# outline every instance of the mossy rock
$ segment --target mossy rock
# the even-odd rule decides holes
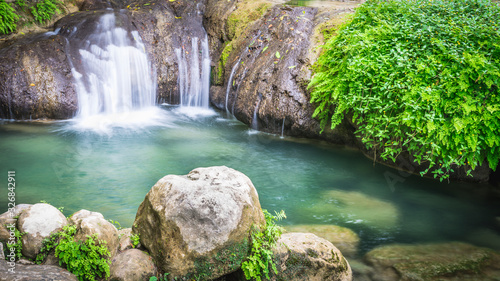
[[[368,263],[374,267],[374,275],[385,280],[497,280],[500,275],[500,255],[496,252],[492,250],[458,242],[417,245],[395,245],[383,246],[375,249],[366,254],[365,259]]]

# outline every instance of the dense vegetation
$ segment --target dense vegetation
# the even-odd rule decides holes
[[[442,180],[458,166],[463,166],[469,172],[486,161],[492,169],[496,169],[500,156],[500,99],[499,95],[500,77],[500,9],[498,5],[487,0],[416,0],[390,1],[370,0],[357,9],[353,17],[323,47],[324,51],[315,66],[315,74],[310,84],[313,89],[311,101],[318,105],[314,114],[320,121],[323,128],[330,122],[333,129],[348,115],[357,126],[357,133],[368,149],[372,149],[379,153],[382,159],[394,161],[399,154],[408,153],[418,164],[425,164],[428,168],[420,174],[431,172]]]
[[[4,0],[0,0],[0,34],[8,34],[17,30],[17,23],[22,18],[27,26],[36,22],[43,24],[48,21],[51,20],[56,13],[61,14],[60,8],[63,2],[56,0],[28,1],[28,3],[23,0],[16,0],[15,3],[8,3]]]

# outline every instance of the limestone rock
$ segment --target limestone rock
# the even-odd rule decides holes
[[[77,230],[75,234],[75,240],[80,240],[84,241],[87,239],[87,235],[97,234],[97,239],[105,241],[112,258],[116,252],[118,248],[118,231],[115,226],[105,219],[101,213],[88,211],[89,210],[80,210],[72,215],[70,219],[70,223],[77,226]]]
[[[150,255],[144,252],[137,249],[130,249],[116,255],[113,259],[110,268],[110,280],[117,281],[132,281],[149,280],[149,277],[156,275],[156,269],[153,261]]]
[[[132,232],[140,234],[142,244],[152,255],[161,271],[168,272],[174,277],[189,277],[202,274],[215,278],[228,274],[239,268],[249,249],[249,235],[252,225],[260,225],[264,223],[264,217],[260,205],[257,192],[249,178],[243,174],[226,166],[195,169],[185,176],[168,175],[158,181],[148,193],[138,210]]]
[[[11,230],[7,229],[6,224],[8,225],[12,224],[16,224],[16,220],[17,219],[13,218],[19,216],[22,212],[32,206],[31,204],[18,204],[20,205],[16,205],[12,211],[12,213],[8,211],[0,215],[0,242],[7,242],[10,236],[10,231]]]
[[[352,272],[349,264],[340,251],[330,242],[311,233],[286,233],[280,238],[274,252],[278,272],[278,276],[273,276],[272,280],[287,280],[292,281],[307,280],[311,281],[318,280],[352,280]]]
[[[47,265],[25,265],[16,263],[14,273],[8,271],[11,267],[8,262],[4,261],[0,261],[0,271],[3,274],[0,274],[0,281],[27,281],[40,280],[63,281],[78,281],[78,278],[67,270],[57,266]]]
[[[334,225],[292,225],[290,226],[286,226],[285,229],[290,232],[301,232],[312,233],[331,242],[334,246],[340,250],[345,257],[355,257],[360,240],[358,235],[355,232],[348,228],[343,227]]]
[[[492,250],[478,247],[468,244],[456,242],[449,242],[449,243],[414,245],[404,245],[400,244],[383,246],[377,248],[369,252],[365,255],[365,259],[369,265],[373,266],[372,280],[376,281],[409,280],[496,280],[500,274],[500,255],[496,252]]]
[[[22,237],[22,241],[23,245],[22,250],[22,254],[26,257],[34,259],[41,249],[43,239],[48,238],[53,233],[59,231],[68,223],[66,217],[56,208],[48,204],[42,203],[34,204],[28,209],[21,213],[18,222],[18,228],[21,233],[25,233]]]

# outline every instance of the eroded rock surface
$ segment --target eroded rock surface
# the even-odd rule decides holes
[[[137,249],[130,249],[116,255],[113,259],[110,268],[110,280],[119,281],[130,281],[149,280],[150,277],[156,275],[156,268],[152,259],[151,256],[144,252]]]

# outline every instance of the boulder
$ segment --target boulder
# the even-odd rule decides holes
[[[40,280],[63,281],[78,281],[78,278],[67,270],[57,266],[47,265],[25,265],[17,263],[15,265],[13,273],[8,271],[11,267],[6,261],[0,261],[0,272],[3,272],[0,276],[0,281],[27,281]]]
[[[7,242],[10,236],[10,231],[11,230],[7,229],[6,225],[12,224],[16,224],[16,217],[17,217],[25,210],[32,206],[31,204],[20,204],[15,206],[11,213],[8,211],[0,215],[0,242]]]
[[[150,277],[156,275],[156,269],[153,261],[150,255],[144,252],[137,249],[130,249],[116,255],[113,259],[110,268],[110,275],[109,280],[116,281],[130,281],[149,280]]]
[[[356,254],[360,239],[358,235],[353,231],[351,229],[339,226],[333,225],[293,225],[289,226],[286,226],[285,229],[290,232],[303,232],[312,233],[331,242],[334,246],[340,250],[345,257],[354,257]]]
[[[409,280],[496,280],[500,274],[500,255],[496,252],[492,250],[458,242],[449,242],[449,243],[415,245],[408,245],[400,244],[383,246],[373,249],[365,255],[365,261],[373,267],[372,281]]]
[[[195,169],[185,176],[169,175],[162,178],[152,187],[139,207],[133,227],[133,232],[140,234],[141,243],[150,253],[157,263],[160,271],[169,272],[172,277],[181,277],[190,278],[196,276],[208,276],[215,278],[228,274],[239,268],[249,249],[249,236],[251,228],[255,225],[261,225],[265,223],[257,192],[249,178],[242,173],[224,166]]]
[[[286,233],[277,241],[277,247],[273,250],[278,271],[277,275],[272,277],[272,280],[287,280],[292,281],[307,280],[311,281],[318,280],[352,280],[352,272],[349,264],[340,251],[330,242],[311,233]]]
[[[89,235],[97,234],[97,238],[100,240],[105,241],[112,258],[114,256],[118,248],[118,231],[115,226],[105,219],[101,213],[88,211],[83,209],[73,214],[70,218],[70,223],[76,225],[77,229],[75,235],[75,240],[80,240],[85,241]]]
[[[60,231],[62,227],[68,224],[66,217],[56,208],[51,205],[43,203],[39,203],[33,205],[21,213],[17,225],[20,232],[25,234],[22,237],[22,244],[23,242],[22,253],[24,257],[34,259],[41,249],[43,240],[48,237],[53,233]]]

